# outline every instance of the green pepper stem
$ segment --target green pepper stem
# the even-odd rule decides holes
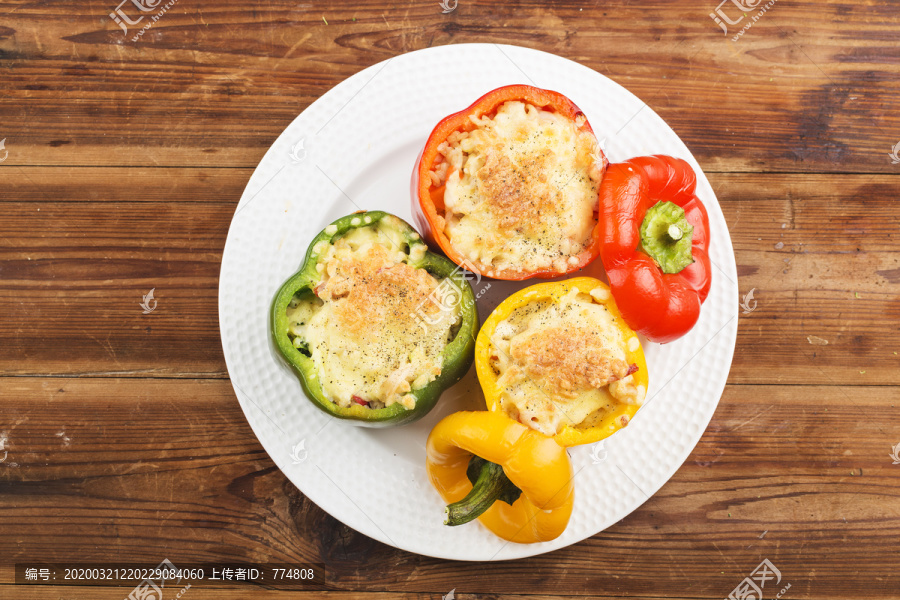
[[[451,526],[458,526],[474,520],[490,508],[498,499],[512,504],[522,492],[508,478],[500,465],[485,460],[473,455],[467,471],[470,481],[474,478],[472,490],[461,500],[447,506],[445,510],[446,519],[443,524]]]
[[[683,208],[669,201],[661,201],[647,210],[640,227],[640,250],[652,258],[664,273],[673,274],[681,271],[693,262],[692,249],[693,226],[687,221]]]

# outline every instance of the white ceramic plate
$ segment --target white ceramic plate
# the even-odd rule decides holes
[[[299,115],[269,149],[248,183],[231,223],[222,263],[219,296],[221,336],[229,374],[247,420],[274,462],[305,495],[340,521],[377,540],[415,553],[457,560],[503,560],[529,556],[568,546],[604,530],[640,506],[674,474],[699,440],[718,404],[731,363],[736,336],[738,300],[736,266],[724,218],[710,185],[687,148],[661,118],[627,90],[589,68],[557,56],[525,48],[487,44],[469,44],[432,48],[403,55],[372,66],[340,83]],[[613,163],[637,155],[668,154],[687,159],[698,173],[698,194],[710,212],[713,284],[698,324],[687,336],[669,345],[644,344],[651,381],[647,403],[627,428],[595,446],[571,448],[577,501],[565,534],[550,542],[525,546],[502,541],[477,523],[451,529],[442,524],[443,503],[426,478],[423,444],[437,420],[460,409],[485,408],[473,366],[466,377],[443,395],[436,409],[421,421],[407,427],[376,430],[349,426],[317,410],[305,399],[298,381],[277,359],[269,341],[267,318],[272,297],[282,282],[298,269],[310,241],[329,221],[360,209],[382,209],[410,221],[409,178],[418,154],[434,125],[444,116],[463,109],[490,89],[519,82],[563,92],[583,110]],[[478,301],[482,321],[502,299],[529,283],[494,282]]]

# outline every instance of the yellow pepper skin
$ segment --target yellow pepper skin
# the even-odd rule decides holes
[[[586,294],[601,287],[595,294],[603,298],[602,302],[614,317],[616,325],[626,341],[636,335],[623,318],[607,285],[596,279],[588,277],[580,277],[561,281],[537,284],[521,290],[503,301],[491,314],[482,327],[476,339],[475,360],[477,375],[485,396],[487,407],[490,411],[503,413],[500,401],[503,391],[498,384],[498,377],[491,365],[490,358],[494,350],[491,338],[497,326],[517,309],[531,302],[547,299],[558,301],[574,287]],[[587,428],[566,425],[552,438],[563,447],[594,443],[608,437],[627,424],[638,410],[639,405],[620,403],[597,425]],[[638,370],[632,375],[636,385],[643,385],[647,391],[649,379],[647,366],[642,347],[635,350],[626,349],[627,364],[637,364]],[[595,302],[601,301],[592,296]]]
[[[473,454],[502,466],[505,474],[523,493],[511,506],[498,500],[477,519],[498,537],[517,543],[535,543],[555,539],[565,530],[572,512],[574,497],[572,468],[566,451],[550,438],[508,418],[503,414],[484,411],[464,412],[451,414],[438,423],[429,435],[426,446],[426,468],[431,482],[446,502],[451,503],[461,500],[473,487],[466,475],[467,466]]]

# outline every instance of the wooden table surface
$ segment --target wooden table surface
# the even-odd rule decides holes
[[[327,593],[207,583],[192,586],[186,598],[440,598],[455,588],[456,598],[725,598],[766,558],[783,576],[765,588],[764,597],[801,598],[900,598],[900,467],[888,456],[900,439],[900,326],[900,167],[889,155],[900,140],[900,5],[896,1],[746,0],[745,17],[732,2],[611,2],[462,0],[446,15],[436,0],[394,4],[367,0],[337,4],[250,0],[218,3],[179,0],[136,41],[108,16],[117,2],[2,0],[0,9],[0,262],[0,598],[123,598],[126,587],[13,585],[13,565],[40,562],[217,562],[314,564]],[[629,89],[666,120],[696,156],[721,202],[735,249],[741,295],[754,290],[755,311],[740,314],[737,346],[727,387],[710,425],[688,460],[664,487],[631,515],[587,541],[543,556],[502,563],[459,563],[423,557],[377,543],[341,524],[304,497],[277,468],[250,430],[229,382],[218,333],[217,278],[228,226],[245,185],[268,146],[301,111],[340,81],[379,61],[421,48],[468,42],[494,42],[538,48],[582,63]],[[138,303],[154,287],[159,309],[145,316]],[[718,8],[730,22],[727,35],[710,15]],[[132,21],[142,13],[129,3],[119,6]]]

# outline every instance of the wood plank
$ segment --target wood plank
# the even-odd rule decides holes
[[[184,594],[190,593],[191,600],[245,600],[251,592],[254,599],[302,599],[317,598],[325,600],[417,600],[428,599],[441,600],[450,590],[445,591],[405,593],[395,592],[350,592],[328,591],[268,590],[252,586],[243,586],[236,589],[230,589],[203,584],[203,588],[193,584]],[[81,587],[51,588],[44,586],[20,586],[8,586],[9,593],[14,594],[17,600],[46,600],[50,598],[62,600],[122,600],[122,589],[127,593],[132,591],[128,588]],[[572,595],[522,594],[503,594],[503,598],[538,600],[564,600],[572,598]],[[467,593],[454,591],[454,600],[497,600],[498,596],[494,594]],[[591,594],[578,597],[588,600],[605,600],[612,596]],[[660,597],[632,597],[632,600],[663,600]],[[0,585],[0,599],[6,589]],[[679,596],[685,600],[693,600],[693,598]],[[181,589],[175,586],[175,594]]]
[[[339,592],[275,590],[266,590],[248,586],[236,589],[225,589],[221,588],[203,589],[194,584],[189,590],[191,600],[245,600],[251,592],[254,599],[300,599],[319,598],[325,600],[420,600],[425,599],[441,600],[444,595],[441,591],[406,593],[390,592],[386,593],[372,592]],[[48,592],[46,587],[11,586],[16,599],[25,600],[46,600],[50,598],[62,600],[121,600],[123,588],[127,594],[131,589],[121,587],[118,591],[100,587],[68,587],[64,589],[56,588],[51,592],[58,595],[47,596]],[[504,594],[502,598],[537,600],[562,600],[571,599],[572,595],[522,594]],[[486,594],[455,592],[454,600],[498,600],[498,596],[494,594]],[[616,596],[591,594],[578,597],[588,600],[603,600]],[[633,597],[633,600],[663,600],[660,597]],[[694,600],[694,597],[678,597],[687,600]],[[5,590],[0,587],[0,595]],[[181,590],[176,587],[176,593]]]
[[[888,177],[798,175],[784,178],[766,174],[716,174],[710,177],[726,216],[738,266],[739,286],[742,296],[754,290],[754,299],[746,304],[756,309],[748,313],[741,309],[736,356],[730,381],[737,383],[763,383],[763,378],[785,383],[841,383],[851,381],[858,385],[900,383],[900,301],[900,246],[897,239],[895,198],[900,188],[900,180]]]
[[[137,202],[118,184],[99,188],[108,202],[11,202],[0,204],[5,218],[0,222],[0,299],[6,311],[0,326],[0,366],[7,373],[97,373],[224,376],[225,368],[219,339],[217,313],[218,275],[226,235],[234,205],[200,201],[171,201],[173,197],[195,198],[192,189],[203,183],[188,185],[175,192],[158,185],[160,173],[149,170],[129,178],[132,185],[167,201]],[[153,288],[158,310],[144,315],[140,304],[144,295]],[[103,169],[81,180],[95,180],[99,187]],[[70,176],[66,171],[55,180],[63,187]],[[207,193],[217,196],[219,183],[212,183]],[[39,185],[25,195],[41,195]],[[197,172],[180,179],[199,179]],[[232,179],[230,189],[243,183]],[[223,174],[219,181],[232,175],[228,169]]]
[[[707,169],[725,171],[896,172],[886,154],[897,141],[889,132],[900,129],[899,101],[892,87],[899,57],[893,35],[900,21],[900,6],[890,0],[877,0],[860,6],[806,0],[773,6],[737,44],[728,40],[709,16],[714,6],[689,11],[673,0],[654,3],[652,8],[620,0],[595,8],[573,0],[524,3],[511,13],[486,0],[464,2],[450,15],[442,14],[436,2],[398,6],[366,0],[328,7],[256,0],[236,6],[175,5],[140,41],[132,43],[109,18],[84,13],[72,0],[48,5],[18,3],[5,18],[0,34],[0,56],[4,65],[0,118],[10,154],[7,165],[182,166],[255,166],[273,140],[299,112],[340,81],[370,65],[405,52],[437,45],[488,41],[534,47],[579,61],[625,86],[666,119]]]
[[[0,190],[0,302],[7,317],[0,321],[0,369],[9,374],[95,374],[223,377],[226,371],[219,343],[216,294],[221,253],[232,214],[250,171],[231,169],[74,169],[67,167],[14,168],[16,187]],[[736,254],[741,294],[754,290],[755,311],[740,316],[738,346],[731,373],[731,382],[803,384],[852,381],[858,385],[900,384],[898,329],[900,321],[900,258],[895,221],[900,178],[885,175],[717,174],[709,175],[725,213]],[[150,315],[141,314],[141,297],[154,287],[159,308]]]
[[[867,598],[894,598],[899,582],[894,544],[900,531],[900,469],[887,457],[897,438],[896,388],[857,386],[729,386],[710,425],[695,450],[669,483],[629,517],[583,543],[542,556],[504,563],[459,563],[426,558],[388,547],[344,527],[306,499],[282,475],[255,440],[226,381],[4,378],[1,383],[7,458],[0,466],[0,536],[15,543],[7,547],[7,561],[149,562],[166,555],[172,562],[211,561],[323,563],[323,578],[345,591],[461,593],[481,595],[516,593],[638,597],[672,596],[722,599],[766,557],[780,569],[795,598],[857,598],[859,581],[867,581]]]
[[[900,375],[900,250],[897,243],[898,168],[887,155],[900,138],[900,97],[896,92],[900,6],[896,1],[777,3],[735,44],[708,17],[720,0],[686,9],[685,2],[614,0],[595,6],[572,0],[531,0],[510,5],[482,0],[464,0],[448,15],[434,2],[395,4],[365,0],[336,4],[253,0],[231,5],[179,1],[138,43],[129,42],[106,15],[115,5],[10,0],[0,10],[0,137],[9,153],[0,152],[0,540],[0,598],[123,598],[131,588],[12,586],[12,564],[23,561],[227,562],[317,564],[331,591],[306,593],[287,583],[272,589],[207,582],[190,588],[188,598],[297,596],[336,599],[443,598],[452,588],[460,600],[508,598],[723,598],[766,557],[792,586],[782,598],[896,598],[900,587],[895,547],[900,527],[900,469],[887,455],[900,440],[897,404]],[[333,86],[371,64],[419,48],[469,42],[521,44],[574,59],[630,89],[668,122],[700,160],[720,198],[735,249],[741,295],[754,291],[754,310],[742,315],[730,383],[702,440],[671,480],[632,515],[580,544],[525,561],[473,564],[430,559],[388,547],[346,528],[303,496],[279,471],[249,429],[227,379],[219,338],[216,300],[222,247],[237,199],[261,156],[293,118]],[[138,302],[153,287],[159,309],[144,316]]]
[[[0,189],[0,202],[87,202],[98,203],[140,202],[144,201],[190,203],[236,203],[254,170],[249,168],[210,168],[120,167],[13,167],[2,170],[4,184]]]

